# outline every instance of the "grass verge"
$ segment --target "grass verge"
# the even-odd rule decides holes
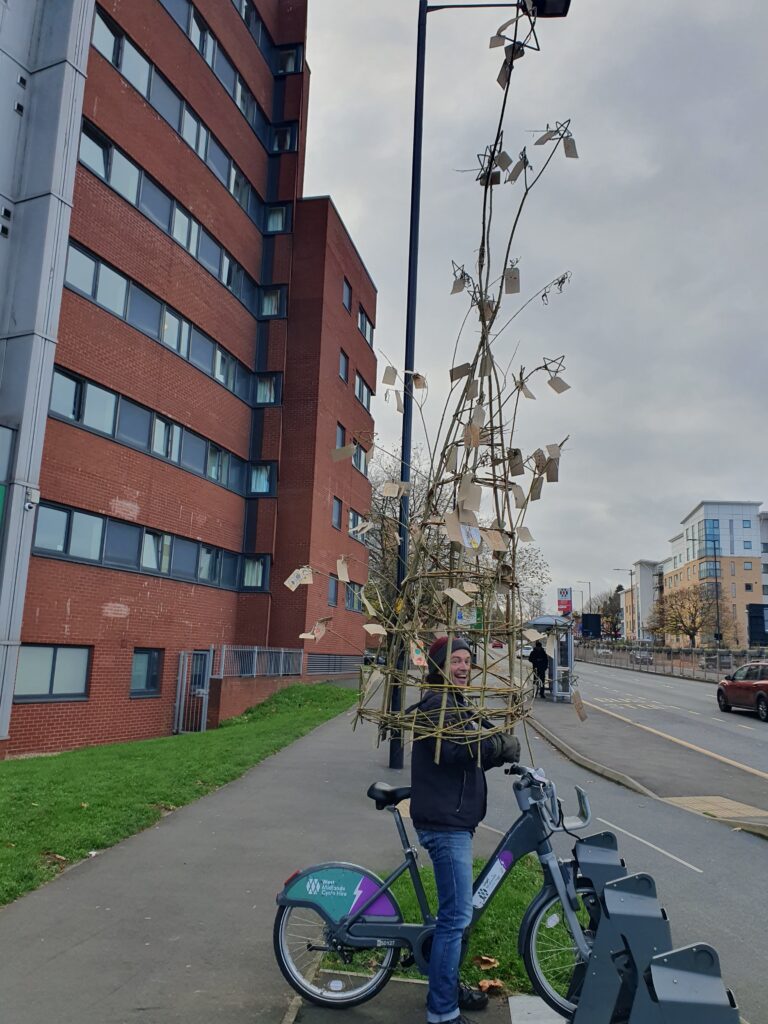
[[[526,909],[541,887],[542,875],[537,859],[529,855],[516,864],[494,896],[472,933],[468,953],[462,966],[462,980],[475,987],[481,979],[499,979],[504,985],[507,993],[530,993],[532,989],[522,961],[517,952],[517,940],[519,927]],[[406,921],[420,921],[421,917],[415,894],[407,874],[400,877],[392,888]],[[421,866],[420,873],[433,913],[437,905],[433,870],[428,866]],[[482,970],[471,962],[479,955],[498,959],[498,967]],[[400,969],[396,972],[401,976],[421,978],[417,968]],[[484,861],[475,859],[474,872],[476,876],[484,865]]]
[[[355,691],[324,684],[290,686],[215,731],[86,748],[53,756],[0,762],[0,907],[41,885],[65,868],[155,823],[165,813],[189,803],[242,775],[246,770],[354,704]]]

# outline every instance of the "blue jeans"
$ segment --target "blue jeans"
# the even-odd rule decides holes
[[[444,831],[418,830],[420,844],[427,850],[433,863],[438,900],[437,921],[430,956],[428,979],[427,1018],[428,1024],[438,1024],[455,1019],[459,1014],[457,998],[463,932],[472,921],[472,833],[468,831]]]

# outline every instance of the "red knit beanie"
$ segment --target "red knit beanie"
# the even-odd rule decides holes
[[[444,636],[435,640],[430,647],[428,653],[428,662],[429,676],[438,679],[443,679],[442,672],[445,664],[448,638]],[[457,637],[453,639],[451,647],[451,654],[461,650],[472,651],[469,645],[463,638]]]

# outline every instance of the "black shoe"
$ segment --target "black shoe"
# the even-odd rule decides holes
[[[466,1017],[462,1013],[444,1024],[475,1024],[471,1019]]]
[[[475,1012],[485,1009],[488,1005],[489,999],[488,994],[459,982],[458,1001],[459,1009]]]

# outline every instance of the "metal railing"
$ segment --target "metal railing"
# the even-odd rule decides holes
[[[241,646],[225,644],[215,649],[211,677],[219,679],[227,677],[289,676],[302,675],[303,657],[303,650],[278,648]]]
[[[768,650],[760,648],[734,650],[703,648],[674,648],[645,645],[634,647],[618,647],[598,643],[588,646],[575,647],[575,657],[577,661],[658,674],[692,678],[716,683],[746,663],[766,659]]]

